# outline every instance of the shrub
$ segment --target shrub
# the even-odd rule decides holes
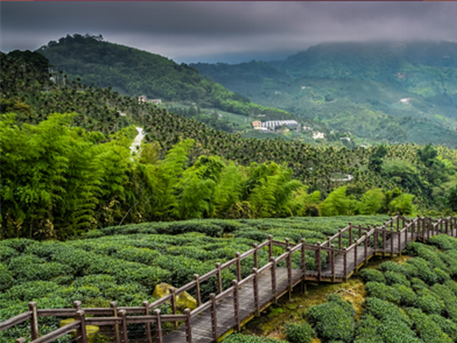
[[[400,296],[400,304],[402,305],[411,306],[415,303],[416,299],[416,295],[412,289],[404,285],[398,284],[391,286],[396,289],[398,292]]]
[[[453,343],[452,339],[445,333],[441,329],[439,325],[434,322],[431,318],[418,309],[410,308],[408,310],[408,314],[413,321],[417,332],[424,342],[431,343]]]
[[[289,323],[283,326],[283,331],[286,336],[287,340],[293,343],[311,343],[312,338],[316,337],[316,333],[312,327],[306,322],[301,323]]]
[[[382,283],[386,283],[386,280],[383,273],[378,270],[374,269],[370,269],[366,268],[361,271],[361,275],[365,283],[372,281]]]
[[[426,283],[420,279],[416,277],[411,279],[411,288],[415,291],[417,292],[428,287]]]
[[[8,271],[8,270],[1,262],[0,265],[0,291],[2,291],[2,292],[11,287],[14,283],[14,279],[12,273]]]
[[[444,308],[444,304],[442,300],[436,295],[431,292],[427,289],[422,289],[419,293],[415,303],[415,307],[419,308],[424,312],[428,314],[440,314]]]
[[[447,319],[439,315],[433,314],[435,315],[430,315],[429,318],[433,320],[441,329],[444,333],[446,333],[455,343],[457,340],[457,324],[449,319]]]
[[[391,261],[388,261],[381,264],[378,269],[382,272],[384,273],[388,271],[403,274],[405,270],[404,269],[402,265],[395,263]]]
[[[377,298],[382,300],[391,302],[396,304],[400,304],[401,297],[400,293],[396,288],[388,286],[382,283],[376,282],[368,282],[365,286],[368,296]]]
[[[224,341],[226,343],[286,343],[288,342],[277,340],[278,339],[267,338],[255,337],[257,336],[244,335],[239,333],[235,333],[227,337]]]
[[[436,281],[436,277],[435,273],[431,270],[427,261],[419,257],[417,257],[407,261],[406,264],[410,264],[416,267],[417,271],[417,276],[422,280],[429,285],[433,285]]]
[[[405,286],[410,287],[410,283],[406,278],[405,276],[399,273],[391,271],[386,271],[384,274],[386,281],[387,285],[389,285],[400,284]]]
[[[372,341],[375,342],[379,342],[383,340],[377,335],[377,330],[380,324],[380,321],[370,314],[366,314],[357,322],[356,327],[356,332],[355,334],[356,342],[368,342]]]
[[[351,342],[353,338],[354,329],[355,311],[351,303],[343,301],[341,297],[333,295],[329,297],[329,302],[313,306],[309,310],[308,315],[316,330],[319,336],[326,341],[336,340],[340,340],[343,342]]]

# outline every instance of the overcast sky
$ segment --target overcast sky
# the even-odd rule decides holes
[[[404,40],[444,40],[457,41],[457,2],[192,2],[0,2],[1,18],[0,23],[0,50],[6,52],[16,49],[28,49],[32,50],[68,34],[102,34],[105,40],[138,48],[165,56],[179,62],[238,62],[256,59],[278,59],[322,42],[337,41]]]

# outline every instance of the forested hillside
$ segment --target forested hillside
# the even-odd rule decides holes
[[[252,103],[246,98],[238,94],[229,91],[219,84],[201,75],[198,70],[183,63],[180,65],[165,57],[125,46],[107,42],[100,36],[81,35],[75,34],[49,43],[36,51],[50,60],[55,69],[62,71],[67,75],[69,80],[76,80],[87,86],[91,84],[101,88],[111,88],[123,95],[136,96],[145,95],[151,99],[160,99],[164,101],[186,101],[197,104],[201,107],[212,107],[243,115],[265,113],[272,118],[280,118],[290,116],[287,112],[273,108],[269,108]]]
[[[168,220],[194,218],[246,218],[283,217],[293,215],[338,215],[387,213],[392,212],[415,213],[415,203],[421,210],[456,211],[457,189],[457,152],[443,147],[404,145],[352,149],[317,146],[293,141],[245,139],[238,135],[214,130],[201,123],[119,94],[113,91],[66,81],[64,74],[54,73],[49,78],[45,58],[37,53],[21,53],[2,54],[2,133],[0,151],[2,158],[2,237],[62,238],[93,228],[155,220]],[[133,158],[129,148],[136,132],[132,124],[144,127],[147,141]]]
[[[325,123],[333,129],[382,142],[397,143],[415,142],[421,144],[429,143],[440,144],[455,148],[457,144],[457,44],[445,42],[437,43],[418,43],[401,44],[377,43],[331,43],[318,45],[291,56],[285,60],[267,63],[254,61],[235,65],[219,63],[214,65],[201,63],[193,65],[206,75],[230,89],[266,106],[273,106],[284,109],[300,116]]]

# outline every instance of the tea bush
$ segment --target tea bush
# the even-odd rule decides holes
[[[283,326],[283,332],[289,342],[294,343],[310,343],[313,338],[316,337],[316,333],[312,327],[306,322],[301,323],[289,323]]]

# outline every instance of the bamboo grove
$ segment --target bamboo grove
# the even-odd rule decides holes
[[[306,144],[296,141],[244,139],[239,135],[213,130],[197,121],[167,112],[150,104],[138,103],[137,99],[123,96],[111,90],[82,85],[78,80],[69,81],[64,74],[53,71],[45,58],[37,53],[14,52],[2,55],[1,86],[1,194],[2,198],[1,237],[64,238],[92,228],[150,221],[201,218],[263,218],[299,215],[342,215],[396,212],[411,213],[418,210],[457,211],[457,152],[443,147],[403,145],[351,149]],[[132,156],[129,148],[136,133],[134,125],[144,127],[147,137],[140,150]],[[349,181],[341,181],[347,175],[354,177]]]

